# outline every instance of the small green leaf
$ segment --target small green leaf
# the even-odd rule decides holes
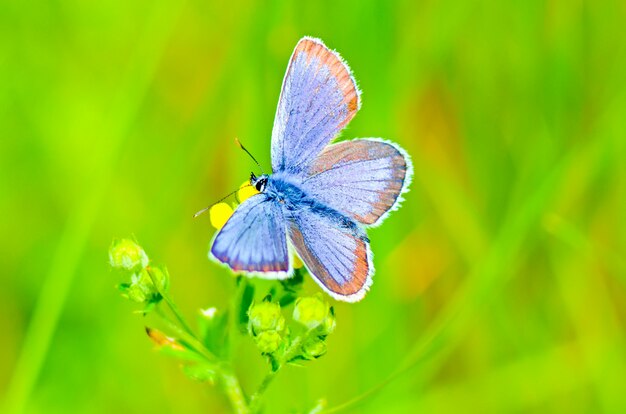
[[[289,305],[295,301],[297,297],[295,294],[291,293],[286,293],[280,298],[279,302],[281,306],[281,307],[285,307]]]
[[[210,312],[202,311],[198,322],[201,340],[207,348],[214,353],[221,356],[224,354],[227,337],[228,313],[213,308],[214,310]]]
[[[248,311],[251,305],[254,298],[254,287],[246,278],[242,278],[238,283],[244,283],[246,284],[239,300],[239,312],[238,319],[240,327],[241,332],[245,332],[248,324]]]
[[[154,310],[157,304],[157,302],[148,302],[141,313],[143,313],[143,315],[146,315]]]
[[[307,271],[303,268],[295,269],[294,274],[291,278],[280,280],[280,283],[285,291],[294,293],[300,290],[304,281],[304,275]]]
[[[277,372],[280,368],[280,363],[278,359],[272,354],[270,354],[269,357],[269,359],[271,367],[272,372]]]

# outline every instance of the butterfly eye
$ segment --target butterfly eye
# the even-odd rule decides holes
[[[263,178],[263,179],[258,180],[255,185],[256,190],[262,193],[265,188],[267,180]]]

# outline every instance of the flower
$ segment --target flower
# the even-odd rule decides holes
[[[135,241],[128,239],[114,239],[109,250],[109,258],[111,266],[115,268],[127,270],[138,270],[147,266],[149,262],[149,259],[144,251]]]
[[[257,194],[259,194],[259,190],[258,192],[255,187],[250,184],[250,181],[246,181],[241,184],[239,191],[237,193],[240,203],[242,203],[249,198]]]
[[[228,220],[233,213],[233,208],[227,204],[222,202],[223,203],[218,203],[212,206],[209,211],[210,221],[213,226],[218,230],[220,230]]]

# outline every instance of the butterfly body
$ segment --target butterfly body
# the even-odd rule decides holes
[[[265,196],[268,201],[277,203],[287,221],[292,222],[302,215],[305,212],[318,215],[337,223],[342,227],[350,230],[353,235],[367,239],[366,235],[353,220],[343,214],[319,201],[315,198],[308,195],[293,179],[289,174],[279,173],[272,175],[268,175],[267,184],[260,195]]]
[[[260,192],[243,202],[216,236],[211,247],[210,256],[233,270],[272,279],[290,277],[293,271],[289,252],[292,248],[300,257],[318,284],[332,296],[342,301],[356,301],[362,299],[371,284],[374,270],[366,228],[379,225],[399,204],[410,183],[412,168],[408,154],[394,143],[374,138],[358,139],[331,144],[336,135],[348,124],[360,107],[360,93],[349,69],[342,59],[317,39],[303,38],[296,46],[285,76],[272,136],[272,159],[273,175],[251,176],[250,183]]]

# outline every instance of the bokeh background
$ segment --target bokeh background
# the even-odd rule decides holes
[[[154,260],[167,265],[172,276],[172,294],[189,319],[203,306],[225,306],[233,290],[232,277],[205,257],[213,232],[207,216],[192,221],[191,214],[241,185],[255,165],[232,142],[237,135],[266,167],[269,163],[271,129],[283,73],[294,45],[303,34],[319,37],[346,57],[363,91],[363,107],[343,137],[384,137],[400,143],[413,157],[416,176],[403,208],[371,233],[377,271],[372,290],[360,304],[336,304],[339,328],[329,339],[329,354],[304,368],[287,368],[270,388],[268,412],[302,411],[324,397],[331,408],[366,393],[344,412],[626,412],[626,162],[626,43],[624,37],[626,6],[622,1],[395,1],[123,1],[89,2],[74,0],[30,2],[0,1],[0,205],[1,313],[0,392],[5,412],[52,413],[70,412],[191,413],[228,411],[228,403],[215,388],[189,381],[174,362],[155,353],[133,304],[120,298],[114,287],[120,280],[107,264],[107,249],[113,237],[135,236]],[[246,390],[253,389],[265,371],[264,361],[244,343],[236,364]],[[309,280],[305,291],[315,293],[319,288]]]

